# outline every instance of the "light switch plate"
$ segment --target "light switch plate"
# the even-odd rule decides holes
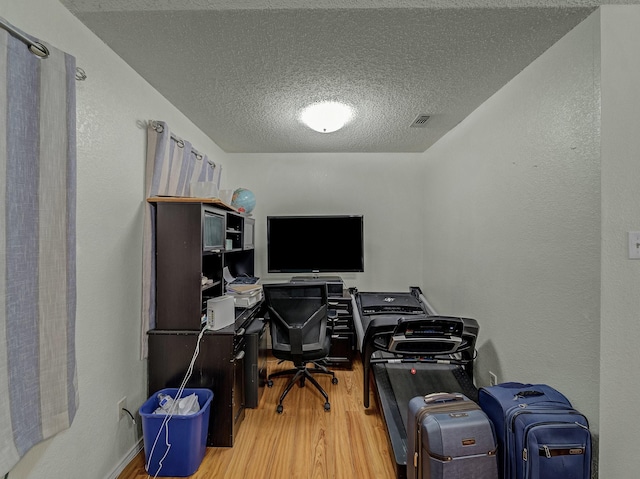
[[[628,239],[629,259],[640,259],[640,232],[637,231],[633,232],[628,232]]]

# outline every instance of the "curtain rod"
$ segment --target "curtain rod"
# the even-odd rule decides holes
[[[154,120],[150,120],[149,124],[156,132],[161,133],[165,130],[161,122]],[[185,144],[184,140],[183,140],[174,134],[170,133],[171,138],[174,140],[179,148],[184,148]],[[191,151],[195,156],[197,160],[202,160],[204,156],[203,154],[199,152],[192,146]],[[215,162],[208,158],[206,159],[211,167],[216,167]]]
[[[28,46],[29,51],[40,58],[47,58],[49,55],[49,50],[42,44],[38,42],[33,41],[21,32],[6,22],[4,19],[0,18],[0,27],[4,29],[17,38],[23,42]]]
[[[38,58],[45,59],[49,57],[50,53],[47,47],[41,43],[35,42],[0,17],[0,28],[2,28],[26,44],[30,52],[38,57]],[[80,67],[76,67],[76,80],[81,81],[85,80],[87,76],[84,70]]]

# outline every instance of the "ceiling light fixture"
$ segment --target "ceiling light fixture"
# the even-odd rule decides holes
[[[310,128],[318,132],[325,133],[329,133],[334,132],[340,129],[351,120],[353,113],[351,107],[339,102],[328,102],[320,102],[310,105],[303,109],[300,115],[300,120]]]

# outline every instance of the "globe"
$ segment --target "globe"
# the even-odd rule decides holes
[[[232,206],[241,212],[247,213],[251,213],[255,207],[256,203],[255,194],[254,196],[253,192],[245,188],[239,188],[234,191],[231,202],[231,206]]]

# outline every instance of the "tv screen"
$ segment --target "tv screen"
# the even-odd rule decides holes
[[[326,216],[267,216],[267,251],[268,273],[313,273],[364,272],[364,224],[362,215],[328,215]]]

